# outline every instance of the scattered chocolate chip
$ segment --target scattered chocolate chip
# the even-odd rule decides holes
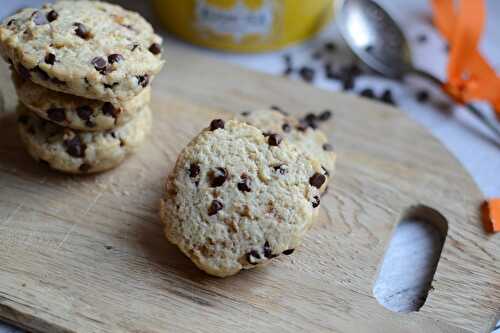
[[[428,40],[427,35],[426,35],[422,33],[421,35],[420,33],[417,37],[417,41],[420,43],[424,43]]]
[[[324,170],[324,175],[328,177],[330,174],[328,170],[323,166],[322,167],[323,172]]]
[[[97,125],[95,123],[89,120],[88,119],[85,123],[85,126],[89,128],[93,128]]]
[[[278,255],[272,253],[272,249],[268,241],[266,241],[263,247],[263,252],[265,257],[269,259],[271,259],[277,257]]]
[[[332,116],[332,111],[328,110],[324,110],[318,117],[319,120],[321,121],[325,121],[329,120]]]
[[[308,113],[304,118],[305,122],[309,124],[310,123],[312,123],[316,122],[317,118],[315,114],[313,113]]]
[[[310,177],[309,181],[310,185],[315,187],[319,189],[325,183],[326,179],[327,178],[323,175],[319,173],[315,173],[314,175]]]
[[[211,216],[216,215],[218,211],[222,210],[224,206],[221,202],[217,200],[213,200],[211,204],[208,209],[208,215]]]
[[[114,138],[115,140],[116,138],[116,133],[113,131],[108,133]]]
[[[72,25],[75,27],[75,34],[85,40],[91,39],[92,35],[85,25],[82,24],[77,22]]]
[[[289,114],[280,107],[275,105],[271,105],[270,108],[270,109],[278,112],[286,116]]]
[[[322,146],[323,150],[326,151],[333,151],[333,146],[329,143],[324,143]]]
[[[113,89],[114,87],[119,85],[119,83],[117,82],[110,84],[103,84],[104,87],[108,89]]]
[[[291,130],[292,129],[290,124],[286,123],[285,122],[282,126],[282,130],[286,133],[289,133]]]
[[[155,43],[151,44],[151,45],[148,50],[153,54],[156,55],[160,54],[162,50],[160,45],[158,43]]]
[[[120,54],[112,54],[108,56],[108,62],[111,64],[120,62],[124,60],[124,57]]]
[[[249,116],[251,112],[249,111],[244,111],[240,113],[242,114],[241,115],[245,117]]]
[[[77,114],[79,118],[85,121],[88,121],[93,112],[92,108],[88,106],[81,106],[76,109]]]
[[[24,66],[22,64],[18,64],[17,69],[18,72],[22,79],[27,80],[31,78],[31,74],[29,70]]]
[[[91,61],[91,63],[97,71],[101,72],[101,73],[105,71],[107,66],[107,62],[104,58],[100,57],[94,57]]]
[[[32,14],[33,22],[37,25],[43,25],[48,23],[47,17],[41,12],[39,11],[37,11]]]
[[[365,52],[370,53],[372,52],[374,48],[373,45],[369,45],[365,47]]]
[[[212,187],[219,187],[223,185],[227,179],[229,175],[226,169],[221,167],[217,167],[216,169],[210,171],[208,174],[210,185]]]
[[[36,66],[33,68],[33,72],[37,73],[42,80],[46,81],[50,79],[50,76],[43,70],[38,66]]]
[[[137,76],[138,82],[139,85],[143,87],[147,87],[149,83],[149,75],[147,74],[141,76]]]
[[[50,22],[52,22],[56,20],[59,16],[59,15],[55,10],[51,10],[47,15],[47,20]]]
[[[198,164],[192,163],[189,168],[189,177],[192,178],[196,178],[200,173],[200,168]]]
[[[15,23],[16,21],[16,19],[12,19],[8,21],[7,26],[8,27],[9,27]]]
[[[133,44],[132,48],[131,49],[132,53],[133,52],[139,47],[139,44]]]
[[[119,113],[118,110],[120,109],[116,109],[113,104],[109,102],[105,102],[103,105],[102,110],[104,115],[109,116],[116,118],[117,114]]]
[[[56,60],[56,56],[52,53],[48,53],[45,57],[44,62],[45,60],[45,63],[50,65],[54,65],[54,64]]]
[[[120,142],[120,147],[124,147],[125,145],[125,141],[124,140],[120,138],[119,140]]]
[[[294,249],[289,249],[282,252],[282,253],[286,255],[291,255],[294,251]]]
[[[283,165],[275,165],[277,166],[273,166],[273,170],[274,168],[275,172],[277,172],[282,175],[285,175],[287,173],[287,169],[283,167],[285,166]]]
[[[251,250],[248,254],[247,252],[247,260],[250,264],[255,265],[257,264],[256,260],[260,260],[261,258],[260,254],[255,250]]]
[[[336,48],[337,48],[335,43],[331,42],[328,42],[324,44],[325,51],[326,50],[330,52],[332,52],[336,50]]]
[[[13,59],[8,58],[8,60],[7,60],[10,65],[13,66],[14,66],[14,64],[12,60]]]
[[[363,89],[360,93],[360,96],[371,99],[375,98],[375,94],[373,90],[369,88],[365,88],[367,89]]]
[[[318,196],[314,196],[313,200],[312,205],[313,208],[317,208],[320,204],[320,197]]]
[[[52,108],[47,110],[47,117],[51,120],[55,122],[63,122],[66,120],[65,109],[63,108]]]
[[[299,74],[303,80],[309,83],[313,81],[314,81],[315,76],[315,72],[313,68],[305,66],[301,68],[300,67]]]
[[[279,146],[283,139],[281,135],[277,134],[270,134],[268,138],[268,144],[271,146]]]
[[[383,102],[389,104],[394,105],[395,103],[393,99],[392,92],[388,89],[386,89],[383,93],[380,99]]]
[[[66,152],[70,155],[77,158],[81,158],[85,156],[85,153],[86,145],[83,143],[78,135],[75,135],[72,139],[68,139],[64,141],[64,144],[66,148]]]
[[[224,129],[225,125],[225,124],[224,120],[220,119],[214,119],[210,124],[210,131],[214,131],[218,129]]]
[[[108,245],[107,245],[104,247],[108,250],[114,249],[113,248],[113,247]]]
[[[293,72],[293,68],[291,67],[286,67],[283,72],[283,76],[288,76],[292,74]]]
[[[29,119],[30,118],[26,115],[20,115],[17,120],[18,120],[18,122],[23,124],[26,125],[28,123]]]
[[[80,165],[79,170],[79,171],[83,173],[87,173],[91,168],[91,165],[87,163],[84,163]]]
[[[241,183],[240,181],[237,185],[237,188],[242,192],[251,192],[251,178],[246,174],[242,174],[240,178],[241,178]]]
[[[430,96],[428,91],[424,90],[417,91],[416,98],[419,103],[424,103],[428,101]]]

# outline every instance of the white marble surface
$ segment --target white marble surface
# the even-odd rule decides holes
[[[355,92],[369,86],[379,93],[390,87],[401,110],[426,127],[449,149],[471,174],[486,197],[500,196],[500,144],[493,144],[488,132],[460,107],[455,107],[452,115],[438,111],[436,104],[445,99],[436,88],[421,80],[411,79],[403,85],[398,83],[372,76],[362,76],[356,81]],[[419,267],[426,267],[436,240],[434,231],[411,224],[403,226],[389,246],[394,250],[386,259],[382,267],[396,267],[405,260],[412,265],[399,265],[401,271],[386,272],[387,280],[382,281],[376,292],[380,293],[385,288],[387,294],[400,294],[401,290],[408,289],[413,292],[404,294],[397,302],[390,305],[394,308],[404,310],[408,301],[412,299],[425,284],[423,280],[409,280],[404,278],[404,271],[408,266]],[[414,60],[417,66],[441,77],[445,75],[446,54],[444,50],[444,42],[429,23],[430,9],[426,1],[389,0],[378,1],[400,22],[404,22],[403,28],[412,45]],[[250,68],[280,76],[284,68],[282,54],[292,54],[295,62],[319,68],[319,64],[311,59],[311,53],[328,40],[336,40],[341,46],[336,28],[332,25],[317,37],[308,42],[281,52],[261,55],[231,55],[194,48],[199,52]],[[499,72],[500,69],[500,22],[497,18],[500,14],[500,0],[488,0],[488,17],[486,33],[481,46],[483,52]],[[1,0],[0,17],[28,4],[37,4],[45,2],[38,0]],[[423,104],[417,103],[414,97],[416,92],[425,87],[435,97],[433,102]],[[340,84],[318,76],[314,84],[321,88],[331,90],[340,90]],[[131,7],[145,8],[145,15],[149,15],[146,1],[117,0]],[[18,331],[0,323],[0,333],[9,333]],[[424,33],[429,37],[427,43],[417,43],[417,35]],[[166,43],[173,43],[178,41],[168,39]],[[485,105],[484,110],[492,112]],[[298,79],[294,75],[290,79]],[[336,56],[332,61],[338,61]]]

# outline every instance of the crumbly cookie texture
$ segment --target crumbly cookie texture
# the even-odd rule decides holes
[[[130,99],[146,89],[156,74],[161,70],[163,63],[161,56],[161,38],[155,34],[150,24],[138,14],[124,9],[119,6],[97,1],[60,1],[53,4],[46,4],[41,9],[27,8],[10,17],[6,18],[0,26],[0,53],[24,79],[30,79],[35,83],[50,89],[78,96],[112,102],[117,102]]]
[[[294,117],[275,110],[261,109],[263,110],[246,111],[236,116],[237,119],[250,125],[257,127],[265,133],[277,133],[281,135],[291,143],[295,145],[307,155],[311,158],[317,159],[321,164],[323,168],[323,174],[330,180],[335,169],[336,155],[326,136],[321,130],[312,128],[299,123],[299,121]],[[321,190],[326,190],[327,181]]]
[[[259,129],[237,121],[214,120],[207,129],[203,130],[181,153],[172,172],[167,181],[165,198],[161,201],[160,215],[165,226],[165,233],[168,240],[179,247],[199,268],[212,275],[223,277],[235,274],[239,271],[261,265],[282,254],[289,255],[300,245],[305,234],[311,225],[320,205],[320,188],[326,180],[318,162],[302,153],[297,147],[282,139],[280,135],[264,135]]]
[[[55,91],[50,90],[34,83],[30,80],[24,80],[14,72],[12,76],[18,97],[21,102],[40,117],[55,123],[61,126],[77,130],[90,131],[94,132],[110,130],[117,126],[121,126],[128,122],[150,102],[151,94],[151,87],[147,88],[137,96],[130,100],[119,103],[106,102],[79,97]]]
[[[100,172],[114,168],[121,163],[124,159],[138,148],[145,139],[151,128],[151,110],[147,107],[143,108],[131,121],[122,126],[109,131],[99,132],[82,132],[64,128],[38,117],[21,104],[18,107],[18,122],[20,137],[30,155],[36,160],[56,170],[76,174],[84,174]]]

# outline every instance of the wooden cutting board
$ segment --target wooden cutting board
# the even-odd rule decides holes
[[[300,83],[256,73],[200,56],[180,47],[170,47],[167,68],[154,82],[154,132],[141,151],[116,170],[96,176],[76,177],[51,172],[32,161],[23,150],[16,133],[14,115],[9,112],[0,114],[0,318],[34,331],[63,332],[324,332],[486,332],[493,324],[500,307],[499,236],[484,234],[478,214],[481,195],[471,178],[437,140],[395,108],[351,96],[318,90]],[[248,109],[266,107],[274,103],[293,113],[331,108],[335,119],[324,127],[338,151],[338,167],[332,188],[323,200],[321,218],[310,232],[304,244],[293,256],[280,258],[272,265],[223,279],[206,276],[164,239],[157,212],[165,177],[183,146],[213,118]],[[379,305],[371,291],[392,232],[401,216],[411,205],[424,204],[437,210],[448,220],[448,234],[428,299],[419,312],[396,314]],[[12,87],[4,82],[2,88],[6,110],[12,110],[15,103]],[[3,78],[8,78],[4,65]]]

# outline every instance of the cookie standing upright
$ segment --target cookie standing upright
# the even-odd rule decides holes
[[[53,4],[47,4],[40,9],[27,8],[8,18],[0,26],[0,54],[12,64],[19,75],[49,89],[88,98],[112,102],[127,100],[137,95],[149,86],[155,75],[161,70],[163,63],[161,56],[161,38],[155,34],[150,24],[138,14],[124,9],[118,6],[98,1],[60,1]]]
[[[326,136],[321,130],[312,128],[300,123],[295,117],[288,115],[276,110],[262,109],[259,110],[247,111],[235,116],[238,120],[242,121],[258,128],[265,133],[277,133],[284,136],[288,140],[297,147],[312,158],[316,159],[321,163],[323,170],[323,174],[330,180],[335,169],[336,155]],[[321,189],[326,190],[328,181]]]
[[[305,234],[311,225],[320,205],[320,189],[326,180],[318,162],[304,154],[295,146],[282,139],[280,135],[265,135],[257,128],[235,121],[225,123],[221,120],[215,120],[182,151],[167,182],[165,198],[161,201],[161,218],[165,225],[165,234],[169,241],[177,245],[199,268],[210,274],[222,277],[232,275],[243,269],[252,268],[282,254],[290,254],[300,245]]]

